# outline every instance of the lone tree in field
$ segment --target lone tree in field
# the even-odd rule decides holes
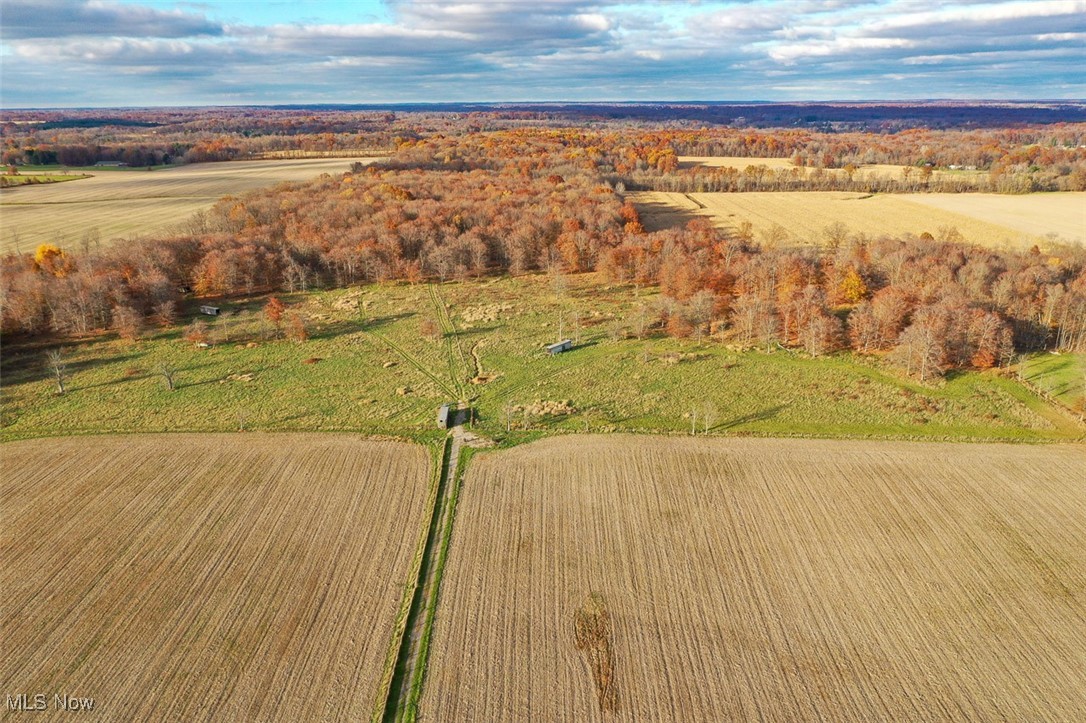
[[[282,319],[285,311],[285,306],[278,298],[273,296],[268,301],[264,307],[264,315],[275,325],[275,333],[276,337],[280,336]]]
[[[197,319],[185,328],[183,336],[184,339],[194,344],[207,344],[208,336],[207,324],[201,320]]]
[[[62,395],[66,393],[65,381],[67,377],[67,365],[62,349],[54,349],[47,352],[47,365],[56,380],[58,394]]]
[[[505,422],[506,430],[507,433],[511,432],[515,410],[515,405],[511,400],[507,400],[502,407],[502,415]]]
[[[159,373],[163,378],[169,391],[173,391],[176,389],[175,382],[176,368],[172,365],[166,362],[162,362],[158,366]]]
[[[702,404],[701,411],[703,430],[703,434],[707,434],[716,424],[718,413],[717,409],[712,402],[707,401]]]

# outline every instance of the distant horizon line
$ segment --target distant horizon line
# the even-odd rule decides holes
[[[428,107],[561,107],[578,106],[601,107],[672,106],[762,106],[845,105],[860,106],[890,104],[901,105],[927,105],[952,103],[965,106],[1050,104],[1061,105],[1086,105],[1086,98],[1069,99],[1065,98],[970,98],[937,97],[933,98],[885,98],[858,100],[830,99],[783,100],[717,100],[695,99],[665,100],[600,100],[478,101],[448,101],[332,102],[205,103],[166,105],[105,105],[0,107],[0,113],[27,111],[75,111],[246,108],[293,109],[321,108],[332,109],[384,109]]]

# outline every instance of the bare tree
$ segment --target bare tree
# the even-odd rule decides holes
[[[549,269],[549,274],[551,278],[551,285],[557,299],[561,301],[565,296],[568,290],[568,280],[566,276],[556,264]]]
[[[159,325],[164,328],[172,326],[177,321],[177,314],[176,303],[171,300],[166,300],[155,305],[155,319]]]
[[[100,229],[96,226],[84,231],[81,240],[81,247],[84,256],[90,255],[92,245],[97,253],[100,249]]]
[[[640,340],[644,338],[649,322],[649,310],[646,304],[642,303],[637,306],[634,325],[636,337]]]
[[[842,222],[837,220],[823,228],[823,237],[828,248],[835,251],[847,240],[849,232],[848,227]]]
[[[61,395],[66,393],[65,381],[68,374],[67,364],[62,349],[54,349],[47,352],[47,366],[54,376],[57,386],[57,393]]]
[[[762,230],[759,234],[763,245],[771,249],[778,248],[788,240],[790,236],[787,230],[778,223],[774,223],[771,227]]]
[[[511,430],[515,407],[512,401],[507,400],[502,407],[502,412],[506,425],[506,431],[508,434]]]
[[[143,317],[137,310],[130,306],[126,305],[114,306],[112,317],[112,328],[117,331],[120,338],[130,341],[134,341],[138,340],[142,331],[143,323]]]
[[[159,373],[163,378],[169,391],[173,391],[176,389],[175,382],[176,368],[168,362],[163,362],[158,365]]]
[[[919,322],[913,324],[903,332],[891,356],[898,364],[905,367],[907,373],[916,375],[923,381],[932,377],[941,376],[945,370],[947,353],[944,341],[932,325]]]
[[[715,296],[711,291],[703,289],[692,296],[687,305],[688,318],[693,328],[695,339],[700,344],[704,333],[711,322],[716,302]]]
[[[715,426],[718,414],[717,410],[714,404],[709,401],[705,401],[702,405],[701,410],[703,429],[703,434],[707,434],[712,427]]]

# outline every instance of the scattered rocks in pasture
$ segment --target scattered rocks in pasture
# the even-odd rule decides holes
[[[511,408],[513,413],[539,417],[546,416],[559,416],[571,414],[576,411],[571,400],[565,400],[554,401],[546,400],[537,400],[532,403],[524,405],[517,405]]]
[[[508,312],[513,310],[512,304],[491,304],[465,308],[461,313],[461,317],[466,323],[494,322],[498,320],[504,312]]]
[[[356,291],[354,292],[349,292],[341,296],[332,303],[332,308],[338,310],[356,310],[359,305],[361,292]],[[369,302],[362,302],[364,308]]]

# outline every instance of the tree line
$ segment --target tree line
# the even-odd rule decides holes
[[[592,169],[592,159],[558,143],[546,153],[529,147],[498,150],[484,169],[442,144],[414,143],[388,165],[356,167],[353,172],[223,199],[170,237],[123,242],[75,255],[45,244],[33,254],[5,257],[2,267],[2,334],[71,335],[144,323],[174,324],[186,289],[206,298],[300,291],[369,282],[467,279],[490,274],[600,271],[610,282],[660,288],[660,302],[640,311],[627,332],[640,334],[654,328],[676,336],[710,337],[760,349],[795,348],[816,356],[842,349],[887,356],[911,374],[927,379],[954,368],[985,368],[1008,363],[1016,352],[1039,348],[1086,351],[1086,253],[1079,245],[1024,252],[981,248],[929,237],[856,239],[840,223],[826,229],[822,246],[784,248],[757,244],[745,228],[725,233],[700,218],[680,229],[646,233],[634,206]]]
[[[403,162],[420,143],[431,164],[430,149],[444,148],[450,158],[445,163],[492,169],[494,156],[513,147],[552,155],[551,160],[591,165],[593,171],[631,187],[685,192],[763,190],[851,190],[867,192],[970,191],[1021,193],[1036,190],[1086,190],[1086,123],[1062,123],[1003,128],[930,129],[914,128],[890,132],[828,131],[787,128],[764,129],[720,127],[680,129],[619,119],[601,119],[588,126],[579,114],[508,112],[367,111],[239,108],[235,109],[163,109],[127,112],[94,126],[89,111],[29,111],[21,114],[43,122],[0,122],[3,163],[82,166],[105,160],[136,166],[233,160],[296,153],[328,154],[388,150]],[[756,160],[737,174],[725,169],[685,168],[679,163],[679,156],[724,156],[789,159],[796,173],[760,172]],[[857,169],[876,164],[902,166],[913,172],[876,178]],[[930,175],[935,169],[969,169],[984,172],[971,176]]]

